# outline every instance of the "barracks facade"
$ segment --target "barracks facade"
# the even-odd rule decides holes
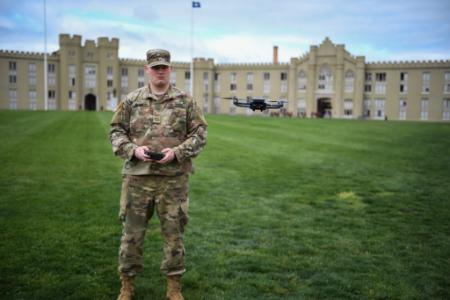
[[[310,46],[309,52],[299,57],[292,57],[289,63],[278,63],[278,47],[273,48],[273,62],[256,64],[216,64],[213,59],[194,58],[194,97],[206,113],[261,115],[269,112],[254,112],[246,108],[239,108],[223,98],[234,96],[239,98],[254,97],[288,101],[282,111],[298,117],[315,117],[356,119],[450,121],[450,60],[432,61],[366,62],[364,56],[354,56],[345,50],[345,45],[334,44],[326,37],[322,44]],[[80,35],[59,34],[59,50],[49,55],[47,59],[48,94],[48,110],[113,110],[119,101],[132,91],[148,82],[143,67],[146,60],[118,58],[119,39],[102,37],[82,43]],[[44,89],[44,54],[0,50],[0,109],[45,110]],[[189,93],[191,77],[189,62],[172,62],[171,83]]]

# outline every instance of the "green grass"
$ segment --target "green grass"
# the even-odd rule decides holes
[[[195,162],[196,172],[190,179],[190,223],[186,231],[187,271],[184,277],[185,299],[450,299],[450,124],[437,123],[283,119],[209,115],[208,146]],[[118,217],[121,160],[113,157],[107,136],[110,113],[68,112],[20,112],[0,111],[0,159],[2,166],[0,177],[0,299],[114,299],[118,293],[117,258],[121,227]],[[163,248],[156,216],[151,222],[145,245],[145,270],[137,281],[136,299],[164,299],[165,279],[158,271]]]

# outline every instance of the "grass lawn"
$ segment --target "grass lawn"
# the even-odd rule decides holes
[[[212,299],[450,299],[450,124],[436,123],[282,119],[255,117],[209,115],[208,146],[195,162],[196,172],[190,179],[190,223],[186,231],[187,271],[184,277],[184,295],[187,300]],[[0,299],[115,299],[118,293],[117,258],[121,227],[118,217],[121,160],[113,157],[107,135],[111,113],[0,111],[0,159],[3,170],[0,174]],[[165,279],[158,271],[163,249],[156,215],[147,232],[144,273],[137,280],[136,299],[164,299]]]

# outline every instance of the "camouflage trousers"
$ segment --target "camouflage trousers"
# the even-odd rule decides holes
[[[185,253],[183,238],[184,228],[188,221],[188,175],[174,176],[164,176],[144,175],[140,176],[124,175],[120,203],[120,211],[119,216],[123,222],[123,226],[119,256],[119,272],[129,276],[135,276],[143,270],[143,251],[144,239],[149,220],[152,218],[155,208],[160,221],[161,230],[164,241],[164,257],[161,264],[161,271],[169,276],[185,273],[184,259]]]

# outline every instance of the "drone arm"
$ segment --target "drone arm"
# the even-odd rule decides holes
[[[233,101],[233,103],[235,106],[242,107],[248,107],[251,105],[248,103],[244,103],[237,101]]]
[[[279,103],[275,104],[267,104],[266,108],[271,109],[273,109],[282,108],[284,104],[282,103]]]

